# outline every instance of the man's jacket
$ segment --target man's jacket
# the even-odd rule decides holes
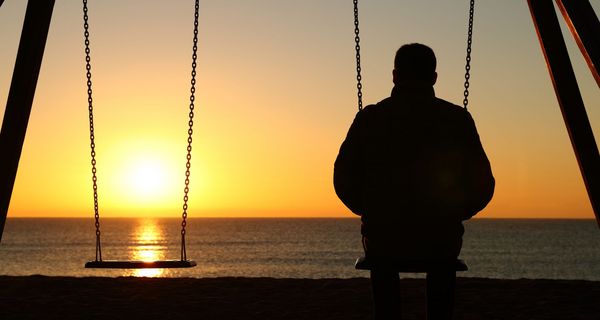
[[[435,97],[433,87],[397,87],[393,89],[391,96],[375,105],[368,106],[357,114],[341,147],[334,167],[334,184],[337,195],[350,210],[361,217],[363,234],[367,242],[367,255],[406,258],[437,258],[458,256],[462,243],[463,226],[462,221],[470,218],[485,207],[492,197],[495,183],[489,162],[481,144],[473,119],[465,109]]]

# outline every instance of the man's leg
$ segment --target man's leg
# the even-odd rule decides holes
[[[452,319],[455,296],[456,272],[451,269],[444,271],[433,271],[427,273],[427,320],[448,320]]]
[[[390,270],[371,270],[371,277],[372,291],[374,304],[375,320],[392,319],[401,319],[401,303],[400,280],[398,272]]]

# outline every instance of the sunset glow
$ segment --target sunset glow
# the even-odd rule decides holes
[[[348,1],[201,1],[199,32],[197,89],[189,202],[189,217],[353,217],[336,197],[332,184],[333,161],[356,113],[356,75],[352,7]],[[193,5],[185,1],[174,2],[106,0],[89,3],[99,198],[101,217],[180,217],[183,197],[191,64]],[[552,86],[526,1],[490,1],[477,4],[472,58],[470,108],[497,181],[495,197],[479,217],[546,217],[593,218],[593,213]],[[93,207],[81,3],[62,0],[56,4],[8,217],[93,217]],[[463,98],[466,29],[468,2],[435,1],[435,10],[429,1],[387,1],[361,2],[361,40],[365,105],[387,98],[392,87],[391,72],[394,51],[403,43],[419,42],[431,45],[438,57],[438,82],[435,88],[437,96],[459,104]],[[6,102],[25,11],[26,1],[6,1],[0,11],[0,62],[0,100]],[[600,129],[600,92],[569,32],[563,29],[593,130]],[[591,2],[598,13],[600,1]]]

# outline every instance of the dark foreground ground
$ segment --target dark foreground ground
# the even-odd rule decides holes
[[[193,279],[189,278],[162,279],[142,278],[84,278],[35,276],[27,277],[0,276],[0,319],[202,319],[372,319],[371,297],[368,279],[318,279],[224,278]],[[600,319],[600,282],[551,280],[499,280],[475,278],[459,278],[455,319]],[[404,319],[424,319],[424,281],[420,279],[405,279],[403,295]]]

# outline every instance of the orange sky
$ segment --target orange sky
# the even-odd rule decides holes
[[[352,9],[349,1],[237,1],[201,1],[198,73],[198,97],[192,169],[190,212],[191,217],[218,216],[317,216],[350,217],[349,211],[336,199],[331,180],[333,161],[356,111]],[[131,1],[90,2],[90,14],[100,207],[102,216],[180,216],[183,189],[193,9],[191,2]],[[480,217],[556,217],[593,218],[592,212],[532,24],[526,1],[478,2],[476,11],[470,107],[497,178],[496,196]],[[57,1],[24,148],[8,217],[31,216],[93,216],[81,9],[79,1]],[[361,23],[365,103],[375,103],[390,94],[393,53],[400,44],[418,41],[429,45],[438,53],[438,96],[459,104],[462,99],[467,1],[458,8],[455,1],[387,1],[362,2]],[[25,1],[7,1],[0,9],[0,62],[0,100],[6,101],[25,9]],[[600,123],[600,93],[570,35],[566,33],[570,53],[592,125],[597,134]],[[600,1],[591,1],[598,13]]]

